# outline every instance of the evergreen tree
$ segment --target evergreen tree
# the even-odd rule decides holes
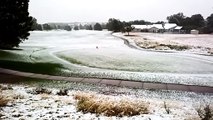
[[[78,26],[74,26],[74,30],[79,30],[79,27]]]
[[[97,23],[94,25],[94,30],[97,30],[102,31],[102,27],[101,24]]]
[[[109,18],[107,25],[107,29],[110,31],[116,32],[120,32],[123,28],[123,25],[121,21],[117,19],[111,18],[110,20]]]
[[[84,26],[80,24],[79,27],[80,31],[81,30],[86,28]]]
[[[43,24],[43,30],[52,30],[52,28],[49,24],[45,23],[47,24]]]
[[[175,23],[180,26],[182,26],[185,19],[186,18],[183,13],[178,13],[167,17],[168,22],[171,23]]]
[[[200,14],[196,14],[191,16],[192,23],[191,23],[194,28],[192,29],[196,29],[201,28],[205,26],[205,21],[202,15]]]
[[[30,34],[29,31],[32,30],[32,17],[29,16],[28,7],[29,0],[0,0],[0,48],[9,48],[18,47],[19,43],[27,39]]]
[[[42,27],[40,23],[39,25],[37,22],[37,19],[36,18],[32,18],[32,30],[37,30],[42,31]]]
[[[211,14],[207,19],[207,25],[208,33],[213,33],[213,14]]]
[[[72,29],[69,25],[66,25],[64,28],[64,30],[69,31],[73,30]]]
[[[87,25],[85,26],[86,30],[93,30],[92,25]]]

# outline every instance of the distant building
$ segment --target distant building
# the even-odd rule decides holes
[[[132,25],[133,28],[134,26],[134,30],[132,31],[139,32],[148,32],[148,30],[153,26],[149,25]]]
[[[151,28],[150,27],[149,32],[157,33],[161,33],[164,32],[164,29],[162,24],[153,24]]]
[[[194,29],[193,31],[192,29],[190,33],[193,34],[199,34],[199,31]]]
[[[172,33],[181,33],[181,31],[182,27],[180,26],[175,25],[177,24],[171,23],[164,23],[166,24],[161,24],[145,25],[133,25],[131,26],[135,28],[134,31],[137,32],[145,32],[160,33],[165,33],[163,32]]]
[[[174,28],[172,32],[175,33],[184,33],[184,31],[180,29],[182,29],[182,27],[180,26],[178,26]]]

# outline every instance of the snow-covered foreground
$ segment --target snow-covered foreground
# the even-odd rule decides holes
[[[122,79],[126,80],[147,81],[153,82],[174,83],[197,85],[213,86],[213,57],[182,53],[164,53],[145,51],[130,48],[124,44],[124,41],[111,35],[110,32],[104,31],[73,31],[69,32],[65,31],[55,31],[43,32],[33,31],[28,41],[26,41],[20,45],[21,51],[8,51],[23,57],[16,57],[19,59],[12,59],[17,61],[38,62],[42,62],[62,64],[65,68],[60,70],[56,75],[72,76],[95,77],[101,78]]]
[[[13,89],[9,89],[3,90],[3,95],[7,96],[12,100],[4,107],[0,108],[0,113],[1,119],[5,120],[12,119],[10,120],[31,119],[46,119],[83,120],[151,120],[200,120],[196,110],[199,106],[204,106],[208,104],[213,105],[213,94],[202,94],[182,92],[172,91],[152,91],[137,89],[133,89],[100,85],[99,86],[87,84],[79,83],[66,83],[68,88],[69,87],[73,89],[69,89],[68,96],[60,96],[55,94],[59,91],[59,88],[46,88],[53,93],[49,94],[32,94],[36,86],[22,85],[8,85]],[[80,111],[77,111],[77,107],[76,103],[77,101],[73,98],[76,93],[78,94],[83,93],[94,94],[99,96],[108,97],[115,100],[122,99],[126,99],[131,101],[136,100],[141,100],[148,104],[149,114],[143,114],[135,116],[127,117],[129,116],[122,117],[118,117],[114,116],[110,117],[90,113],[84,114]],[[166,111],[164,104],[165,101],[168,110],[169,108],[169,115]],[[61,83],[56,81],[55,84],[57,83],[60,86]],[[1,85],[2,86],[9,86],[7,85]]]

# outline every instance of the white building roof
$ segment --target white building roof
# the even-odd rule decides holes
[[[167,23],[165,24],[164,25],[164,26],[161,24],[145,25],[132,25],[132,27],[134,27],[136,29],[148,29],[153,28],[162,29],[166,29],[166,30],[174,28],[172,29],[178,29],[178,30],[182,28],[181,26],[178,26],[174,23]]]
[[[149,25],[132,25],[132,27],[134,27],[136,29],[150,29],[152,27]]]
[[[153,23],[152,28],[163,29],[164,29],[162,25],[163,24],[154,24]]]
[[[182,26],[179,26],[175,27],[176,30],[178,30],[182,29]]]
[[[167,29],[175,28],[177,25],[173,23],[166,23],[165,25],[164,23],[164,28]]]
[[[192,29],[194,30],[190,30],[193,31],[199,31],[195,29]]]

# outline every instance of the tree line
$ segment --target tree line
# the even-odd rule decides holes
[[[34,18],[31,20],[33,21],[32,30],[36,30],[40,31],[44,30],[48,31],[49,30],[65,30],[69,31],[74,30],[95,30],[99,31],[103,30],[104,27],[105,29],[105,24],[103,24],[97,23],[93,25],[89,24],[83,25],[79,24],[81,25],[76,25],[72,26],[68,24],[61,24],[53,23],[49,24],[49,23],[42,24],[38,24],[36,19]]]
[[[208,17],[205,20],[201,14],[197,14],[193,15],[190,17],[185,16],[183,13],[178,13],[167,17],[167,19],[169,23],[174,23],[178,25],[178,26],[182,26],[182,30],[184,30],[187,32],[185,33],[190,33],[190,31],[194,29],[199,30],[200,33],[202,34],[206,34],[213,33],[213,14],[212,14]],[[130,26],[134,24],[135,25],[142,25],[159,24],[163,24],[166,22],[162,21],[155,22],[153,23],[148,21],[142,20],[138,20],[126,22],[125,21],[121,22],[119,19],[111,18],[108,21],[107,25],[107,29],[114,32],[124,32],[128,31],[126,28],[130,29]]]
[[[201,14],[195,14],[190,17],[185,16],[183,13],[178,13],[167,17],[167,19],[169,23],[175,23],[179,26],[183,26],[183,28],[181,29],[188,31],[189,33],[189,31],[194,29],[199,30],[200,33],[203,33],[208,34],[213,32],[213,15],[212,13],[209,17],[208,16],[205,20]]]
[[[160,24],[164,24],[165,22],[163,21],[151,22],[143,20],[136,20],[127,22],[123,21],[118,20],[120,19],[110,18],[106,24],[102,23],[103,24],[97,23],[94,25],[76,25],[72,27],[68,25],[65,26],[44,24],[42,25],[37,23],[36,19],[34,17],[33,22],[33,30],[49,30],[60,29],[70,31],[73,29],[74,30],[80,30],[84,29],[89,30],[99,30],[108,29],[109,31],[118,32],[129,32],[135,28],[130,27],[132,26],[130,25],[143,25]],[[194,29],[199,30],[200,33],[203,34],[208,34],[213,32],[213,14],[212,14],[208,17],[205,20],[201,14],[197,14],[193,15],[190,17],[185,16],[183,13],[176,13],[178,14],[174,14],[167,17],[168,23],[174,23],[178,25],[178,26],[182,26],[182,30],[185,30],[186,33],[190,33],[190,31]]]

